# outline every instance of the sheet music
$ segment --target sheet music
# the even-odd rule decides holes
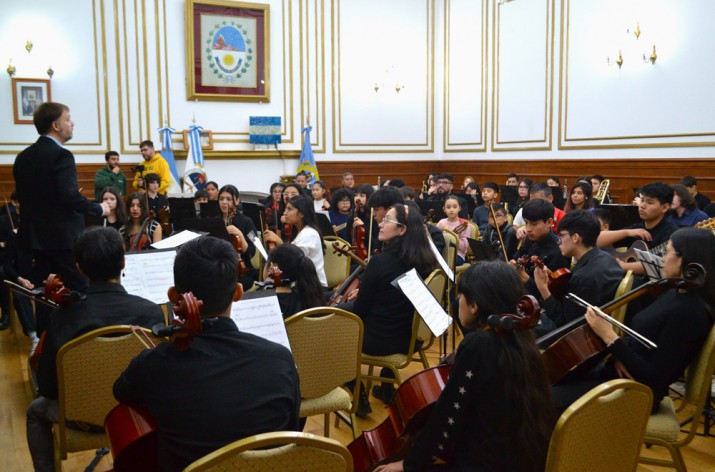
[[[285,326],[277,296],[272,296],[245,300],[241,300],[232,304],[231,311],[231,318],[236,324],[240,331],[247,332],[282,345],[291,350]]]
[[[171,249],[177,247],[201,236],[201,234],[188,230],[184,230],[180,232],[151,245],[154,249]]]
[[[648,251],[644,251],[636,248],[633,248],[638,259],[642,264],[648,276],[651,280],[658,280],[664,278],[664,273],[663,271],[664,267],[663,258]]]
[[[446,312],[417,273],[416,269],[413,269],[395,279],[392,283],[398,286],[405,295],[408,298],[434,335],[438,337],[448,329],[453,320]]]
[[[442,256],[442,255],[435,245],[430,236],[428,234],[428,240],[432,251],[437,259],[438,263],[453,283],[455,280],[454,272],[451,269],[449,265]]]
[[[268,258],[267,253],[262,243],[258,237],[255,232],[251,231],[248,235],[248,237],[253,243],[256,248],[260,253],[263,258],[264,261],[267,261]]]
[[[158,304],[169,302],[167,292],[169,287],[174,286],[173,271],[174,260],[176,256],[176,250],[165,250],[163,251],[144,251],[125,254],[125,267],[122,274],[121,283],[128,293],[144,298]]]

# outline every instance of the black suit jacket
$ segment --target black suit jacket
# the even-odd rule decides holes
[[[50,138],[42,135],[37,141],[18,155],[13,166],[13,171],[18,199],[21,205],[23,217],[18,233],[20,247],[43,250],[70,250],[76,237],[84,228],[83,213],[101,216],[103,211],[100,205],[83,197],[78,190],[75,162],[73,154]]]

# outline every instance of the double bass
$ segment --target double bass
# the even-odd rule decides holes
[[[387,407],[388,417],[374,429],[364,431],[358,438],[347,446],[353,458],[354,471],[363,472],[371,470],[378,465],[399,460],[403,457],[413,442],[416,436],[426,423],[432,410],[447,382],[452,365],[440,365],[419,372],[403,382],[397,389],[391,402]],[[533,328],[538,323],[540,307],[536,299],[528,295],[520,299],[516,308],[516,314],[489,315],[484,330],[492,330],[498,335],[510,330]],[[447,451],[441,458],[449,463],[450,455]]]

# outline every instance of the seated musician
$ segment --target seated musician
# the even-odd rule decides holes
[[[589,210],[595,208],[596,203],[592,193],[592,186],[590,182],[580,181],[574,184],[570,190],[569,196],[564,207],[564,212],[569,213],[578,209]]]
[[[352,223],[350,220],[353,214],[352,207],[353,200],[351,195],[348,190],[342,188],[337,190],[333,193],[330,210],[329,209],[330,221],[335,231],[335,235],[350,243],[352,242],[351,233]]]
[[[602,231],[598,238],[597,245],[601,248],[611,246],[628,247],[637,240],[644,240],[649,249],[654,249],[658,255],[663,253],[667,242],[672,234],[678,227],[667,221],[665,217],[670,208],[673,197],[673,190],[666,184],[658,182],[646,185],[639,190],[641,197],[639,205],[639,215],[642,221],[624,229],[611,231]],[[634,274],[641,275],[646,274],[641,262],[623,262],[618,260],[624,270],[633,270]]]
[[[379,238],[379,225],[389,209],[396,203],[404,203],[404,198],[397,187],[386,186],[379,189],[370,196],[367,202],[367,208],[366,215],[368,220],[371,213],[374,220],[370,222],[370,227],[374,229],[372,236],[367,231],[365,245],[367,249],[368,245],[373,252],[379,252],[382,246],[382,242]]]
[[[98,201],[107,203],[109,207],[109,213],[103,217],[103,226],[107,227],[112,227],[121,232],[127,220],[126,211],[126,207],[118,190],[113,187],[106,187],[99,192],[98,197]]]
[[[630,327],[657,345],[653,350],[643,346],[630,337],[621,338],[614,331],[612,326],[589,309],[586,313],[586,320],[593,330],[604,342],[611,357],[591,370],[588,374],[575,380],[560,383],[552,389],[557,409],[562,411],[583,394],[600,383],[617,378],[631,378],[650,387],[653,392],[653,411],[657,410],[671,383],[675,382],[685,369],[697,356],[707,337],[715,319],[715,235],[710,230],[694,228],[682,228],[671,234],[664,257],[664,277],[682,277],[685,269],[690,262],[700,264],[705,270],[705,281],[701,288],[679,289],[673,288],[662,293],[655,302],[636,314],[630,323]]]
[[[560,249],[562,256],[576,260],[565,293],[573,293],[595,306],[603,305],[614,298],[618,287],[625,273],[616,260],[608,254],[595,247],[600,228],[598,220],[591,212],[584,210],[575,210],[564,217],[559,224]],[[584,310],[570,300],[560,301],[549,291],[547,270],[536,267],[534,271],[535,282],[542,299],[542,307],[545,311],[541,318],[541,323],[535,330],[539,336],[581,316]]]
[[[404,201],[414,201],[416,200],[416,196],[415,192],[413,188],[408,186],[404,186],[402,187],[398,187],[400,191],[403,196]]]
[[[509,224],[506,210],[500,203],[492,203],[492,208],[496,217],[496,222],[490,211],[488,219],[489,225],[484,233],[482,233],[482,240],[489,244],[495,250],[497,259],[501,259],[504,257],[503,253],[506,252],[507,261],[512,258],[516,251],[518,242],[514,228]],[[505,252],[500,248],[503,240]],[[501,237],[501,241],[497,232],[497,227]]]
[[[691,195],[695,200],[699,209],[703,210],[711,203],[710,198],[698,192],[697,187],[697,182],[696,178],[690,175],[688,175],[683,177],[679,183],[684,186],[688,189]]]
[[[465,262],[468,245],[467,239],[470,234],[470,229],[465,220],[458,217],[461,210],[460,201],[455,195],[449,195],[445,197],[443,209],[447,217],[439,221],[436,226],[440,229],[448,229],[453,231],[457,231],[458,242],[456,262],[456,266],[460,266]]]
[[[197,190],[194,194],[194,203],[199,203],[197,204],[206,203],[209,201],[209,195],[207,191],[205,190]]]
[[[542,199],[553,203],[553,189],[545,183],[537,182],[532,184],[529,190],[529,200]],[[525,221],[523,215],[523,207],[516,214],[513,220],[513,226],[516,232],[517,239],[521,241],[525,239],[526,237]],[[556,235],[557,233],[558,224],[565,215],[566,213],[555,206],[553,218],[552,229]]]
[[[37,374],[39,397],[32,401],[27,411],[27,439],[35,471],[54,471],[54,452],[52,426],[58,420],[58,386],[56,364],[57,353],[64,344],[86,333],[99,328],[117,325],[138,325],[149,328],[164,321],[163,312],[159,306],[147,300],[127,293],[120,283],[121,272],[124,266],[124,250],[120,234],[113,228],[93,227],[82,232],[74,243],[73,250],[79,271],[89,279],[90,285],[85,299],[73,302],[69,307],[56,309],[51,313],[49,323],[44,335]],[[102,425],[94,425],[101,430]]]
[[[488,222],[488,217],[490,212],[489,207],[490,204],[495,203],[500,193],[498,185],[492,182],[486,182],[482,188],[482,199],[485,203],[475,209],[472,216],[472,221],[479,227],[480,234],[484,234],[487,230]]]
[[[253,267],[251,260],[256,250],[254,242],[248,237],[251,233],[256,234],[256,229],[252,220],[237,210],[240,200],[240,194],[238,189],[232,185],[224,185],[219,191],[219,207],[228,233],[234,240],[236,247],[245,266],[245,270],[243,274],[239,274],[239,282],[247,289],[251,287],[258,277],[257,269]]]
[[[158,218],[159,214],[159,211],[167,207],[168,201],[166,196],[158,193],[160,182],[160,178],[158,174],[150,173],[144,176],[147,187],[148,204],[150,212],[154,218]]]
[[[133,251],[140,247],[141,233],[147,236],[148,245],[162,240],[162,229],[158,221],[151,219],[147,221],[150,215],[145,194],[138,192],[134,192],[127,197],[126,204],[127,219],[123,229],[119,231],[123,237],[127,251]],[[142,249],[148,249],[147,245]]]
[[[372,219],[370,219],[370,210],[367,204],[369,199],[374,192],[374,188],[369,184],[360,184],[355,191],[353,200],[356,211],[352,226],[363,226],[366,228],[365,235],[365,244],[367,248],[367,241],[370,239],[377,241],[377,236],[379,229]],[[356,244],[352,240],[351,244]]]
[[[552,271],[569,267],[569,261],[561,253],[557,237],[552,230],[554,207],[552,203],[543,199],[536,199],[527,201],[523,208],[523,214],[526,222],[525,226],[527,237],[514,255],[514,259],[509,263],[518,268],[521,280],[527,284],[527,291],[539,299],[540,295],[534,284],[533,275],[534,266],[530,265],[522,268],[517,265],[516,261],[524,256],[536,256]]]
[[[601,231],[608,231],[610,228],[611,216],[609,210],[602,208],[595,208],[591,213],[596,216],[599,222]]]
[[[595,197],[599,192],[602,184],[605,179],[602,175],[596,174],[591,177],[590,180],[592,187],[592,195]],[[601,203],[602,204],[610,204],[612,203],[608,192],[606,192]]]
[[[286,347],[248,333],[240,332],[230,316],[232,302],[239,299],[242,291],[237,279],[237,253],[227,242],[211,237],[202,237],[184,244],[177,253],[174,265],[174,290],[179,293],[192,293],[204,303],[201,310],[202,328],[185,351],[180,351],[173,343],[163,343],[151,350],[146,350],[134,359],[114,384],[114,394],[118,401],[143,406],[157,421],[159,463],[163,471],[180,471],[192,462],[231,442],[257,434],[276,431],[298,431],[300,396],[299,382],[294,359]]]
[[[283,244],[272,248],[268,254],[267,264],[264,269],[264,280],[271,276],[271,271],[276,269],[280,270],[282,283],[274,287],[284,319],[304,310],[318,307],[325,306],[322,287],[318,278],[312,261],[305,255],[301,249],[292,244]]]
[[[284,215],[285,223],[291,226],[291,240],[286,242],[290,242],[301,249],[304,253],[314,264],[316,273],[323,287],[327,287],[327,279],[324,268],[324,248],[321,233],[317,225],[315,213],[312,200],[304,196],[295,196],[286,205]],[[271,230],[265,230],[264,235],[264,241],[273,242],[279,245],[284,243],[283,239]],[[285,191],[292,187],[288,186]]]
[[[414,268],[425,279],[438,264],[430,248],[420,212],[396,202],[383,216],[380,211],[379,239],[383,244],[381,253],[372,256],[362,276],[360,288],[351,311],[360,316],[364,324],[363,352],[370,355],[383,356],[399,353],[407,353],[411,337],[414,308],[409,299],[397,288],[391,284],[394,279]],[[373,394],[387,403],[391,399],[394,392],[394,386],[388,382],[373,389]],[[392,377],[392,372],[385,367],[380,374],[384,377]],[[375,193],[371,199],[381,194],[382,189]],[[361,390],[362,404],[366,398]]]
[[[219,187],[217,183],[213,181],[210,181],[206,183],[205,190],[208,192],[210,201],[218,201],[218,195]]]
[[[679,184],[675,184],[670,186],[674,193],[671,205],[670,210],[666,216],[667,220],[679,227],[689,227],[706,220],[709,219],[708,215],[697,207],[697,203],[685,186]]]
[[[448,380],[425,426],[418,434],[414,443],[402,461],[376,467],[376,472],[428,470],[436,456],[453,449],[454,457],[447,470],[532,471],[543,471],[551,433],[555,420],[544,366],[530,330],[506,330],[500,333],[486,329],[476,329],[465,337],[458,347]],[[485,328],[489,316],[515,312],[515,308],[524,291],[516,273],[502,261],[480,262],[466,270],[459,280],[458,289],[460,294],[459,315],[462,324],[471,328]]]

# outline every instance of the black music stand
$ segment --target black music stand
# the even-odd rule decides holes
[[[171,221],[175,226],[178,221],[184,219],[195,219],[197,216],[196,206],[193,197],[189,198],[184,198],[170,197],[168,199],[169,209],[171,217]]]
[[[262,213],[264,209],[264,205],[260,203],[256,203],[242,202],[240,205],[239,210],[246,216],[250,218],[253,222],[255,227],[258,231],[262,231]]]
[[[500,198],[499,200],[501,204],[507,203],[510,209],[516,204],[519,197],[518,192],[518,186],[514,186],[512,185],[508,186],[504,185],[499,185],[500,193]]]
[[[203,218],[221,217],[222,216],[219,204],[217,200],[212,200],[207,202],[199,204],[200,210],[200,217]]]
[[[610,218],[609,230],[617,230],[629,227],[642,221],[639,215],[638,206],[633,205],[615,204],[603,204],[598,207],[605,209],[609,212],[611,218]]]
[[[495,260],[496,258],[495,252],[491,245],[483,241],[478,240],[471,238],[467,238],[468,244],[476,261],[488,261]]]
[[[420,209],[420,211],[423,217],[427,217],[429,210],[434,210],[435,214],[429,221],[435,223],[442,219],[447,218],[446,214],[443,209],[444,205],[444,201],[442,200],[425,201],[415,200]]]
[[[550,186],[552,193],[553,198],[552,202],[556,208],[563,210],[565,205],[566,201],[563,194],[563,190],[558,186]]]
[[[174,224],[176,232],[183,230],[188,230],[209,235],[226,241],[230,241],[229,234],[222,218],[196,218],[195,216],[192,218],[186,218],[176,221]]]

